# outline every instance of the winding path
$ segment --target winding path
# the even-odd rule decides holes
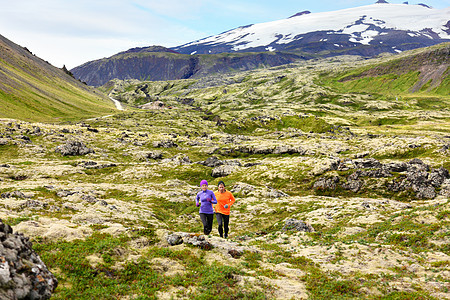
[[[124,110],[123,106],[122,106],[121,102],[111,97],[109,97],[114,103],[117,109],[120,110]]]

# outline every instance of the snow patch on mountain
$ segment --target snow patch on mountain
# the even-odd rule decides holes
[[[272,46],[269,51],[273,51],[273,44],[287,44],[300,39],[300,35],[312,32],[329,32],[333,34],[346,34],[350,36],[348,41],[367,45],[376,37],[383,34],[385,30],[400,30],[407,31],[414,35],[427,35],[432,38],[431,33],[442,39],[450,39],[450,35],[444,26],[450,19],[450,7],[441,10],[429,8],[419,5],[395,4],[375,4],[371,5],[337,11],[306,14],[281,20],[245,26],[234,29],[218,35],[199,40],[180,46],[179,49],[197,45],[206,45],[211,46],[225,44],[230,45],[235,52],[251,48]]]

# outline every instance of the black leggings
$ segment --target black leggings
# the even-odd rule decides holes
[[[224,234],[226,238],[228,236],[229,228],[229,215],[222,214],[220,213],[216,213],[216,217],[218,224],[218,230],[221,238],[223,235]],[[222,224],[223,224],[224,230],[226,232],[223,232]]]
[[[214,214],[210,214],[200,213],[200,217],[203,224],[204,233],[205,235],[209,235],[212,230],[213,220],[213,218]]]

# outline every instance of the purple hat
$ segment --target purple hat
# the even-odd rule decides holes
[[[200,183],[200,187],[204,184],[208,185],[208,184],[207,180],[202,180]]]

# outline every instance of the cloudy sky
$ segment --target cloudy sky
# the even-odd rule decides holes
[[[314,12],[330,11],[372,4],[377,0],[200,0],[27,0],[0,0],[1,13],[0,24],[0,34],[18,44],[27,48],[38,56],[58,67],[65,65],[70,69],[91,60],[107,57],[130,48],[157,45],[172,47],[226,31],[240,26],[283,19],[303,10]],[[424,3],[438,9],[450,7],[450,0],[408,0],[410,4]],[[388,0],[388,2],[398,4],[407,0]]]

